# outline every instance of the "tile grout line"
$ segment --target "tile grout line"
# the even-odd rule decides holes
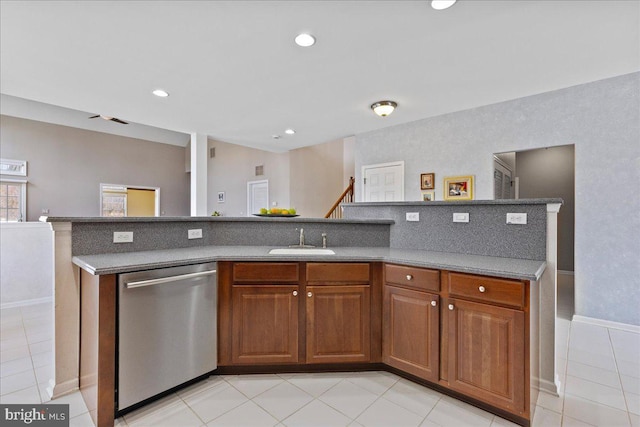
[[[627,417],[630,426],[634,425],[631,418],[631,415],[627,401],[627,396],[626,396],[620,372],[618,365],[618,361],[616,355],[615,349],[613,345],[610,328],[606,328],[607,334],[611,348],[612,353],[614,357],[614,362],[616,370],[616,374],[617,374],[621,389],[623,397],[624,404],[626,409]]]

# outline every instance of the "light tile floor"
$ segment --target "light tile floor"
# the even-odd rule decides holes
[[[457,426],[513,426],[511,422],[386,372],[214,376],[115,420],[117,426],[305,426]],[[541,393],[533,426],[631,426],[640,427],[640,334],[574,322],[559,318],[557,340],[560,351],[558,362],[563,386],[560,398]],[[0,310],[0,355],[0,403],[40,403],[48,400],[47,382],[52,370],[52,308],[50,304]],[[94,425],[78,392],[53,401],[70,404],[71,426],[86,427]]]

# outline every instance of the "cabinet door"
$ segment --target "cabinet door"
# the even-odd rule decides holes
[[[383,312],[383,362],[389,365],[427,380],[437,382],[439,378],[439,299],[438,295],[392,286],[384,285]]]
[[[307,286],[306,302],[307,310],[306,347],[307,363],[316,363],[370,362],[371,343],[370,332],[370,285],[348,285],[330,286],[322,285],[320,286]]]
[[[449,385],[451,389],[520,415],[525,413],[525,362],[525,337],[524,312],[495,306],[456,299],[449,299],[447,308],[448,316],[449,374]]]
[[[234,285],[232,289],[232,364],[252,364],[293,363],[298,362],[298,285]]]

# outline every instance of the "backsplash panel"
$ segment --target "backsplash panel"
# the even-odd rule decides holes
[[[344,217],[352,219],[392,219],[395,223],[390,230],[390,247],[401,249],[421,249],[433,251],[537,260],[546,260],[546,202],[562,203],[560,199],[544,200],[517,201],[513,203],[482,201],[462,203],[440,202],[422,202],[356,203],[344,205]],[[506,213],[527,213],[527,225],[506,224]],[[469,223],[453,223],[453,213],[469,213]],[[406,213],[419,213],[419,222],[406,221]]]

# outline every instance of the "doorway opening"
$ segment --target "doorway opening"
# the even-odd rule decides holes
[[[100,216],[107,217],[149,217],[160,216],[160,188],[154,187],[131,186],[114,184],[100,184]]]
[[[269,187],[268,180],[261,180],[257,181],[249,181],[247,184],[247,217],[259,213],[260,209],[263,208],[269,209]]]
[[[574,312],[574,229],[575,195],[575,145],[563,145],[529,150],[494,154],[494,199],[507,198],[521,199],[540,198],[562,198],[564,203],[558,214],[558,240],[557,279],[558,293],[557,298],[558,316],[570,320]]]
[[[363,201],[366,202],[404,201],[404,161],[397,161],[388,163],[368,165],[362,166],[362,177]]]

